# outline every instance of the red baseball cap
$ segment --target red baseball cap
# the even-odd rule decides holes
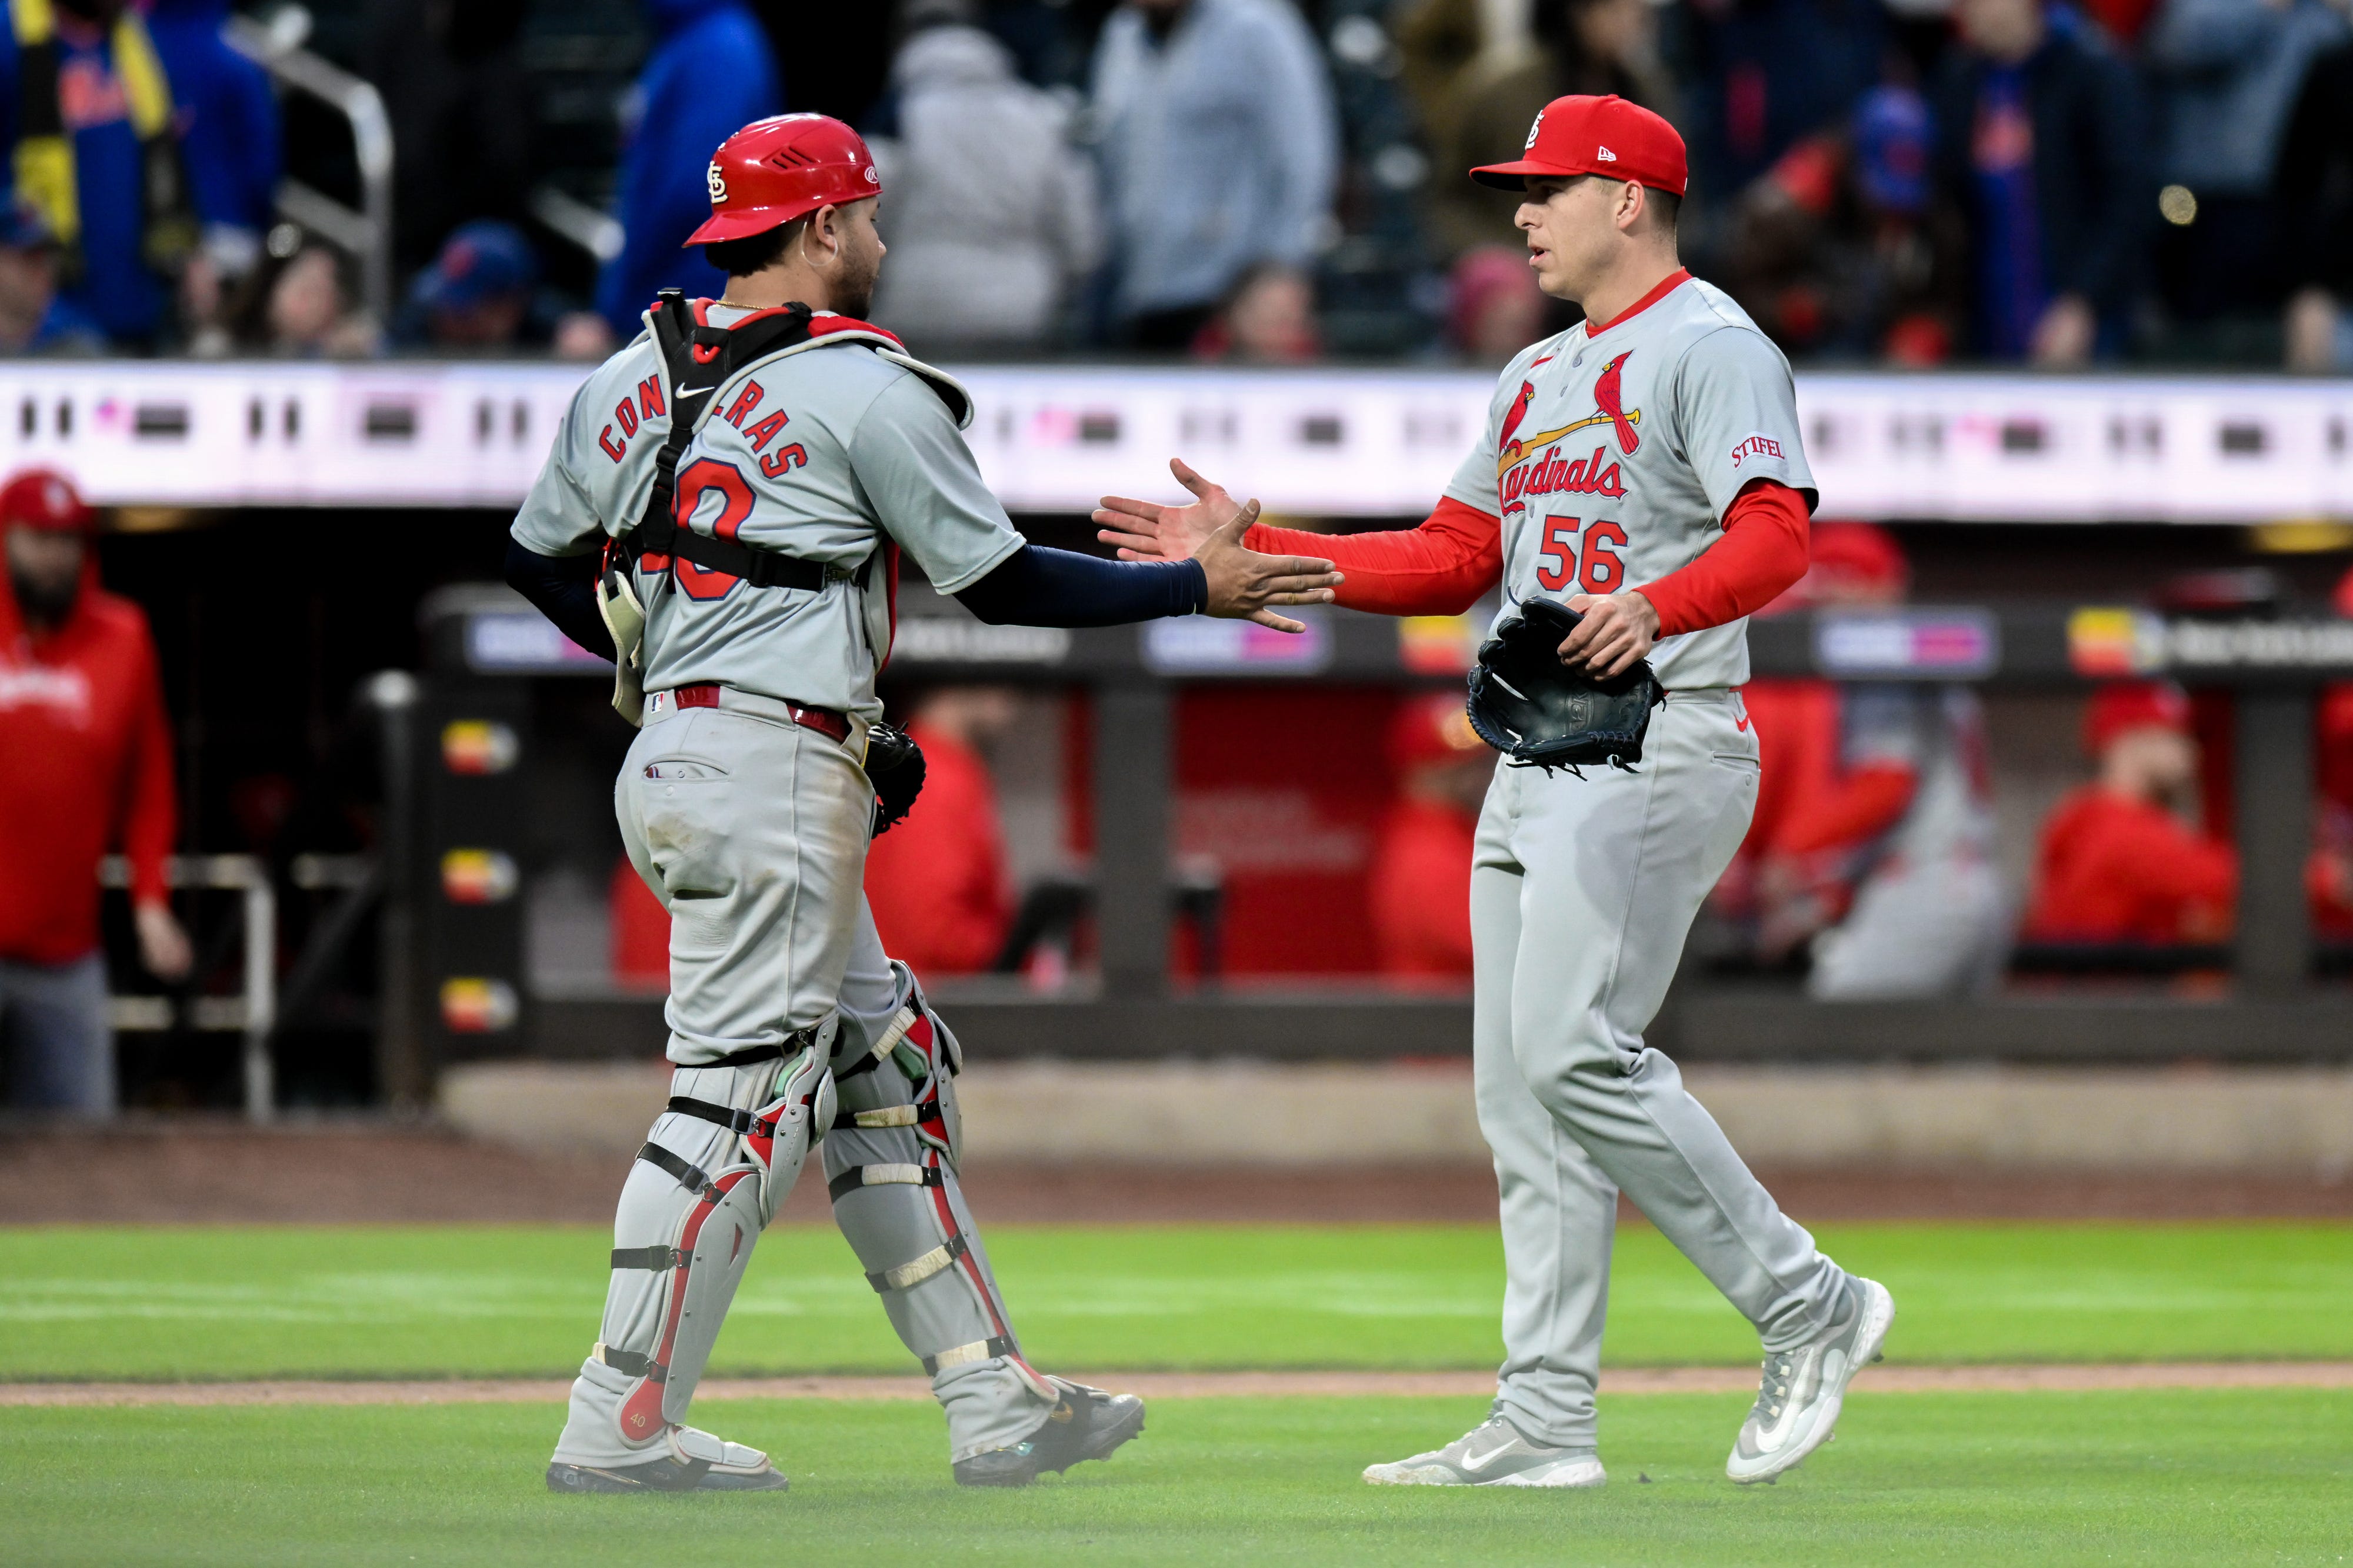
[[[1516,192],[1526,176],[1568,177],[1593,174],[1632,182],[1683,196],[1688,185],[1685,142],[1670,123],[1657,113],[1615,96],[1568,95],[1554,100],[1536,114],[1521,160],[1473,168],[1469,176],[1483,184]]]
[[[87,531],[95,525],[95,513],[82,500],[69,478],[51,468],[32,468],[15,475],[0,489],[0,527],[19,525],[53,531]]]
[[[2181,688],[2169,681],[2126,681],[2103,684],[2093,698],[2084,720],[2084,746],[2095,758],[2120,735],[2137,729],[2155,728],[2188,734],[2192,724],[2189,702]]]
[[[751,237],[781,226],[824,205],[843,205],[881,195],[881,187],[871,153],[857,132],[840,121],[815,113],[795,113],[757,121],[733,133],[713,153],[707,174],[712,215],[683,242],[688,247]]]

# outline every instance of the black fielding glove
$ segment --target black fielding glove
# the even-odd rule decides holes
[[[1476,733],[1516,766],[1565,767],[1576,773],[1582,764],[1605,763],[1627,770],[1641,759],[1651,708],[1665,697],[1647,659],[1604,681],[1562,665],[1558,647],[1584,617],[1550,598],[1531,598],[1503,622],[1482,648],[1468,681],[1468,717]]]
[[[876,837],[907,817],[922,790],[925,776],[925,762],[919,745],[902,729],[879,721],[870,727],[864,768],[877,795],[872,833]]]

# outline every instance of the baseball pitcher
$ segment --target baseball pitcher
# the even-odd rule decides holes
[[[965,389],[862,320],[884,251],[874,226],[881,184],[863,142],[840,121],[805,113],[754,122],[720,147],[709,167],[712,217],[690,237],[730,279],[721,300],[659,300],[642,334],[586,379],[512,530],[508,578],[576,641],[617,659],[616,706],[641,728],[616,785],[616,808],[630,860],[670,913],[672,1096],[632,1167],[618,1205],[603,1337],[583,1365],[547,1478],[554,1491],[780,1489],[787,1484],[764,1454],[685,1425],[690,1402],[754,1247],[819,1139],[836,1217],[944,1409],[958,1482],[1011,1486],[1110,1453],[1142,1429],[1142,1402],[1039,1373],[1027,1363],[958,1186],[957,1045],[907,968],[884,956],[860,890],[870,836],[904,812],[920,783],[920,756],[881,723],[874,680],[890,649],[902,553],[986,621],[1083,626],[1203,612],[1296,629],[1269,606],[1328,601],[1335,576],[1324,561],[1271,559],[1242,548],[1245,517],[1186,562],[1125,564],[1028,545],[986,488],[958,432],[972,412]]]
[[[1491,1419],[1452,1444],[1365,1472],[1376,1484],[1601,1486],[1594,1405],[1617,1198],[1621,1190],[1758,1329],[1766,1353],[1760,1391],[1727,1461],[1735,1481],[1770,1481],[1829,1438],[1856,1367],[1877,1359],[1894,1311],[1885,1289],[1841,1270],[1778,1208],[1643,1031],[1661,1005],[1699,904],[1742,841],[1757,791],[1757,752],[1737,689],[1748,677],[1744,620],[1803,574],[1812,500],[1787,362],[1731,300],[1678,266],[1673,219],[1686,182],[1683,143],[1663,119],[1620,99],[1568,96],[1539,113],[1522,160],[1472,171],[1480,182],[1526,193],[1515,217],[1545,291],[1582,304],[1587,321],[1525,351],[1504,372],[1481,444],[1465,458],[1432,517],[1416,530],[1317,540],[1348,575],[1339,603],[1394,614],[1461,614],[1501,579],[1507,600],[1472,679],[1473,727],[1504,750],[1478,827],[1472,880],[1476,1103],[1497,1169],[1507,1267],[1504,1364]],[[1199,501],[1184,509],[1107,497],[1096,519],[1130,557],[1178,557],[1237,510],[1225,492],[1175,464]],[[1279,549],[1282,532],[1259,529],[1252,542]]]

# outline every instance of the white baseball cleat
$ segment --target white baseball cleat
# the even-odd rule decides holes
[[[1851,1276],[1849,1291],[1831,1324],[1807,1344],[1765,1356],[1759,1395],[1737,1436],[1725,1468],[1730,1479],[1741,1483],[1769,1482],[1796,1467],[1832,1436],[1848,1384],[1860,1367],[1878,1361],[1895,1310],[1891,1293],[1875,1281]]]
[[[1501,1486],[1563,1488],[1599,1488],[1607,1482],[1603,1465],[1590,1450],[1545,1447],[1528,1442],[1500,1413],[1446,1447],[1396,1462],[1372,1465],[1362,1473],[1365,1482],[1379,1485]]]

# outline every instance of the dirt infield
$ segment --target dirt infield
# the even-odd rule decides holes
[[[0,1384],[0,1406],[408,1405],[563,1402],[570,1387],[568,1380],[384,1381],[279,1380],[235,1383]],[[2217,1363],[1884,1367],[1866,1373],[1861,1387],[1872,1393],[2014,1393],[2276,1388],[2353,1389],[2353,1363]],[[1493,1373],[1480,1372],[1335,1372],[1084,1373],[1079,1380],[1153,1398],[1414,1395],[1479,1397],[1493,1393]],[[703,1399],[808,1398],[855,1400],[923,1400],[932,1397],[928,1382],[914,1376],[809,1376],[705,1380],[698,1393]],[[1603,1394],[1746,1394],[1756,1387],[1757,1372],[1743,1367],[1627,1369],[1605,1374]]]
[[[312,1121],[259,1131],[227,1119],[132,1119],[103,1131],[13,1124],[0,1139],[0,1223],[282,1223],[608,1222],[623,1169],[607,1156],[535,1154],[382,1120]],[[1482,1166],[1282,1169],[979,1165],[965,1172],[967,1192],[984,1221],[1122,1222],[1304,1222],[1492,1220],[1496,1202],[1492,1173]],[[2353,1177],[2328,1182],[2169,1173],[2064,1175],[1989,1172],[1767,1171],[1767,1180],[1789,1211],[1808,1220],[2353,1218]],[[786,1206],[785,1218],[822,1222],[828,1215],[823,1182],[803,1181]]]

